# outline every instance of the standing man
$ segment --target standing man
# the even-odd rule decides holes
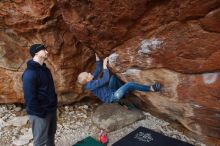
[[[53,79],[50,70],[46,66],[44,62],[47,58],[48,53],[45,45],[41,44],[35,44],[30,47],[30,52],[32,59],[27,62],[27,67],[22,76],[23,86],[24,97],[28,116],[29,116],[29,120],[32,126],[32,130],[34,143],[34,146],[55,146],[54,139],[55,141],[55,136],[57,125],[56,126],[57,119],[56,115],[57,105],[57,96],[55,90]]]

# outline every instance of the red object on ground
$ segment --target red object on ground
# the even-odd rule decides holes
[[[99,132],[99,137],[98,138],[99,142],[105,145],[107,145],[108,141],[108,139],[106,135],[103,131],[102,129],[100,133]]]

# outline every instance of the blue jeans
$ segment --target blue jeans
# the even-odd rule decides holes
[[[132,82],[128,82],[125,84],[124,84],[114,75],[112,75],[109,82],[109,88],[111,89],[113,93],[111,97],[110,102],[116,102],[120,100],[126,93],[130,93],[135,90],[147,92],[151,91],[150,90],[150,86],[143,85]]]

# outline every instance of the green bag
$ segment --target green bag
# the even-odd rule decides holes
[[[82,140],[77,142],[76,144],[72,145],[73,146],[104,146],[104,145],[100,143],[96,140],[90,136],[86,137],[86,138]]]

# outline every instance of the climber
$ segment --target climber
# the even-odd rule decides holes
[[[114,74],[110,79],[109,71],[107,67],[108,58],[104,59],[103,63],[100,60],[96,53],[95,55],[96,57],[96,69],[92,74],[87,72],[81,72],[78,76],[78,77],[77,81],[82,85],[84,85],[85,89],[89,90],[102,101],[106,103],[118,102],[126,93],[129,93],[135,90],[147,92],[156,92],[160,91],[161,85],[160,83],[156,83],[150,86],[138,84],[133,82],[129,82],[125,84],[123,84]],[[98,80],[98,76],[101,70],[102,66],[103,65],[103,73],[102,77]]]

